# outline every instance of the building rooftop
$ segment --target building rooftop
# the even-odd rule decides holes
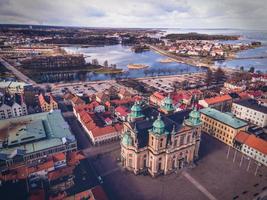
[[[257,150],[262,153],[267,155],[267,141],[264,140],[260,138],[255,136],[255,135],[247,133],[248,132],[241,131],[236,135],[235,140],[243,144],[245,144],[250,147]]]
[[[142,114],[143,112],[145,120],[138,120],[135,122],[130,123],[132,129],[137,129],[137,136],[139,144],[137,145],[141,148],[146,146],[148,142],[148,133],[150,129],[152,129],[154,121],[157,119],[159,112],[158,110],[150,107],[147,107],[142,109]],[[185,111],[177,112],[176,113],[169,115],[163,115],[162,113],[161,119],[163,122],[165,126],[165,131],[171,133],[174,129],[177,133],[183,126],[184,119],[188,117],[190,110]]]
[[[225,101],[229,101],[233,99],[232,98],[230,95],[221,95],[223,96],[218,96],[210,98],[203,99],[207,102],[206,103],[210,105],[220,103]]]
[[[221,112],[215,109],[211,108],[208,107],[200,110],[201,113],[206,115],[210,117],[227,125],[237,129],[245,126],[248,125],[246,122],[235,117],[226,113]]]
[[[0,150],[0,154],[10,154],[17,150],[23,150],[26,154],[56,146],[62,145],[69,141],[74,142],[75,138],[72,134],[67,123],[64,120],[59,109],[54,111],[35,114],[14,118],[9,119],[0,121],[0,132],[6,136],[2,138],[3,146]]]
[[[236,104],[252,109],[257,111],[260,112],[267,114],[267,107],[264,106],[258,103],[256,100],[252,99],[242,99],[244,100],[237,101]]]
[[[1,81],[0,84],[0,88],[16,87],[22,88],[26,86],[30,86],[32,85],[24,82],[9,81]]]

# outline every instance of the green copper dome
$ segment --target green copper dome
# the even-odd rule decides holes
[[[153,130],[152,128],[153,133],[162,134],[164,133],[165,129],[165,125],[163,121],[161,120],[161,116],[159,113],[157,120],[154,121],[153,126]]]
[[[129,135],[131,134],[125,133],[123,136],[122,140],[122,144],[126,146],[132,146],[133,142],[133,140],[131,136]]]
[[[197,126],[201,124],[200,114],[201,113],[197,111],[196,107],[190,112],[189,117],[189,119],[185,120],[185,124],[191,126]]]
[[[141,110],[142,110],[140,106],[136,101],[132,107],[131,106],[131,111],[134,112],[141,112]]]
[[[140,105],[138,104],[140,103],[135,102],[133,106],[131,108],[131,113],[129,114],[131,119],[136,118],[140,118],[144,116],[142,113],[142,109]]]
[[[161,109],[165,110],[169,112],[169,111],[173,111],[174,109],[173,102],[171,98],[170,99],[170,95],[168,95],[165,99],[164,97],[163,104],[161,107]]]

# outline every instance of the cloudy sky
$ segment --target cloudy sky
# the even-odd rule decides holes
[[[267,0],[0,0],[0,23],[59,25],[98,27],[150,27],[154,28],[158,27],[177,28],[230,28],[253,29],[267,29]]]

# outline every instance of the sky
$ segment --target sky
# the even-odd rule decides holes
[[[45,25],[74,26],[97,27],[156,28],[223,28],[246,29],[267,30],[267,0],[0,0],[0,24],[22,24]]]

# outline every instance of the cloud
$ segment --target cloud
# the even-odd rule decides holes
[[[143,0],[68,0],[55,0],[51,1],[41,0],[0,0],[0,23],[20,23],[37,24],[60,25],[85,26],[102,27],[166,27],[189,28],[232,28],[255,29],[267,29],[267,23],[265,19],[267,19],[267,4],[262,0],[222,0],[218,1],[210,0]]]

